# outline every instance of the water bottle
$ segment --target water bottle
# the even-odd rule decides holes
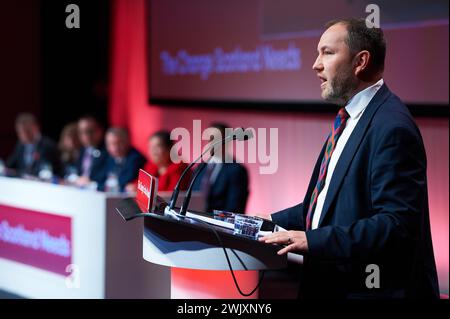
[[[5,176],[6,174],[6,168],[5,164],[1,158],[0,161],[0,176]]]
[[[38,175],[39,178],[44,181],[52,181],[53,176],[53,172],[52,165],[48,163],[43,163],[40,168]]]
[[[66,169],[66,173],[64,177],[65,181],[69,184],[75,184],[76,180],[79,178],[77,168],[74,166],[68,166]]]
[[[119,193],[120,191],[120,189],[118,177],[115,173],[110,173],[109,172],[108,177],[105,183],[105,192],[112,193]]]

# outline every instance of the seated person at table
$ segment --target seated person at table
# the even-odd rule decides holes
[[[128,131],[122,128],[114,127],[109,129],[106,134],[106,147],[109,155],[106,164],[106,168],[101,182],[99,185],[99,190],[111,192],[124,191],[126,185],[133,181],[138,177],[139,169],[143,167],[146,161],[145,157],[130,145]]]
[[[176,164],[172,161],[170,152],[174,143],[170,138],[170,132],[166,131],[159,131],[151,135],[148,141],[148,154],[150,161],[145,165],[144,170],[150,174],[158,178],[158,191],[173,191],[180,177],[185,169],[189,165],[182,162]],[[180,190],[186,190],[189,184],[192,172],[188,171],[180,186]],[[131,193],[136,191],[137,180],[133,183],[127,185],[127,192]]]
[[[57,149],[54,142],[41,134],[40,127],[38,122],[35,116],[29,113],[22,113],[17,116],[15,123],[16,132],[19,140],[17,143],[13,153],[8,159],[6,163],[6,167],[15,171],[19,175],[25,174],[28,175],[38,176],[40,171],[45,168],[51,170],[53,174],[59,175],[60,171],[60,168]]]
[[[62,167],[62,173],[64,177],[69,176],[73,174],[77,174],[77,165],[81,146],[78,135],[77,124],[75,123],[68,123],[63,129],[61,133],[60,138],[58,145],[60,156],[60,160]]]
[[[231,163],[224,163],[223,159],[231,155],[226,153],[226,144],[221,146],[221,152],[215,151],[211,159],[199,175],[198,179],[194,185],[194,190],[201,190],[205,199],[205,211],[210,212],[217,210],[226,211],[236,213],[245,213],[245,210],[249,192],[248,188],[249,182],[247,170],[242,164],[236,162],[234,158]],[[225,130],[228,126],[222,123],[215,123],[210,127],[216,128],[213,140],[218,140],[225,136]]]
[[[99,184],[102,180],[104,175],[104,171],[106,167],[106,160],[108,156],[106,149],[103,142],[103,132],[101,126],[95,118],[91,116],[84,116],[78,120],[78,134],[82,147],[78,158],[77,167],[77,174],[80,176],[76,182],[77,186],[86,186],[92,182]]]

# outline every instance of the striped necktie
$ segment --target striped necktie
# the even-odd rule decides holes
[[[306,230],[310,230],[315,207],[316,209],[317,199],[325,184],[326,175],[329,162],[338,140],[345,127],[347,119],[349,118],[349,115],[345,109],[346,108],[341,108],[334,122],[333,128],[331,132],[328,137],[326,146],[323,158],[321,163],[319,176],[316,185],[312,194],[306,219]]]

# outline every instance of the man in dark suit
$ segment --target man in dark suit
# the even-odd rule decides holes
[[[249,193],[248,186],[249,183],[247,169],[241,164],[232,159],[226,151],[226,146],[222,145],[220,152],[215,152],[206,166],[200,173],[193,190],[201,191],[205,198],[205,211],[210,212],[216,210],[227,211],[237,213],[244,213]],[[213,123],[210,128],[215,129],[215,136],[214,140],[218,140],[225,136],[225,130],[228,125],[221,123]],[[226,161],[222,161],[222,153],[224,158],[230,159]]]
[[[304,201],[299,205],[271,215],[273,221],[288,230],[263,237],[261,241],[286,245],[278,253],[283,254],[290,251],[305,254],[301,278],[300,297],[307,298],[438,298],[438,284],[430,230],[427,191],[426,154],[420,133],[409,111],[396,95],[390,92],[382,78],[384,68],[385,42],[381,29],[367,28],[364,20],[346,19],[329,23],[318,44],[318,56],[313,66],[321,82],[322,97],[327,101],[338,104],[341,108],[315,166]]]
[[[125,186],[137,179],[139,173],[139,169],[145,165],[146,161],[145,157],[133,147],[130,144],[128,133],[125,129],[116,127],[108,129],[106,136],[106,146],[108,153],[108,157],[106,163],[106,168],[98,189],[111,192],[122,192],[125,190]]]
[[[41,134],[39,124],[34,115],[28,113],[24,113],[17,116],[15,126],[19,141],[17,143],[13,153],[7,160],[6,165],[8,168],[13,170],[19,175],[26,174],[36,176],[38,176],[40,171],[45,168],[49,170],[54,174],[59,175],[60,169],[58,154],[56,146],[54,142]]]
[[[77,164],[78,175],[80,176],[76,182],[77,185],[83,187],[93,182],[98,184],[102,181],[106,167],[106,162],[108,155],[103,142],[103,131],[97,120],[93,117],[88,115],[83,117],[78,120],[78,132],[80,141],[82,145],[78,159]]]

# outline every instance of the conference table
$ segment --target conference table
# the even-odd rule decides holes
[[[143,224],[142,218],[125,223],[115,209],[117,202],[130,195],[106,193],[62,185],[53,184],[39,181],[5,177],[0,177],[0,289],[24,298],[171,298],[171,269],[144,261],[142,256]],[[198,208],[201,204],[199,196],[193,193],[192,206]],[[170,193],[159,192],[160,197],[168,198]],[[181,193],[180,200],[184,197]]]

